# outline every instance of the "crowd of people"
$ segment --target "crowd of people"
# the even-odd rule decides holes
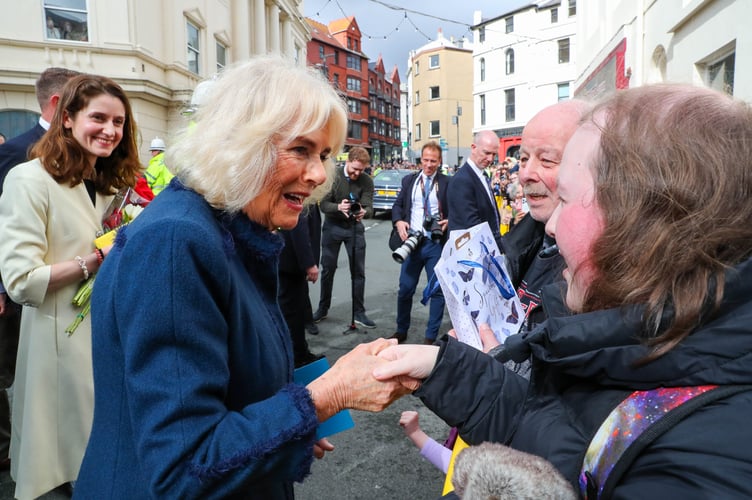
[[[293,487],[335,446],[317,433],[320,423],[344,409],[379,411],[409,393],[456,430],[467,451],[456,454],[420,431],[416,412],[404,412],[400,423],[424,456],[452,475],[456,498],[512,498],[523,493],[561,498],[708,497],[743,498],[752,495],[752,434],[744,419],[751,406],[752,260],[752,176],[745,163],[752,153],[752,108],[714,90],[675,84],[652,85],[616,92],[595,103],[570,100],[541,109],[524,127],[518,159],[506,158],[496,165],[499,139],[491,130],[476,132],[468,159],[450,177],[441,172],[442,148],[431,140],[422,145],[419,168],[405,178],[392,211],[394,243],[411,247],[401,254],[394,335],[357,345],[312,382],[295,382],[294,370],[323,357],[310,351],[304,330],[328,317],[339,250],[346,247],[351,283],[352,328],[377,326],[365,313],[365,218],[374,210],[369,151],[352,147],[343,166],[333,163],[346,138],[348,109],[321,74],[270,55],[228,67],[211,86],[204,102],[168,143],[157,136],[149,144],[152,159],[147,170],[138,159],[138,131],[126,92],[112,79],[50,67],[35,85],[42,114],[38,127],[0,146],[0,392],[13,385],[13,406],[0,397],[0,452],[16,484],[16,498],[36,498],[52,490],[83,498],[210,497],[293,498]],[[422,271],[430,283],[449,231],[488,223],[526,316],[521,331],[500,344],[489,325],[479,324],[482,351],[440,333],[445,305],[441,287],[428,288],[422,300],[431,309],[421,343],[407,343],[414,297]],[[114,198],[141,185],[150,191],[148,207],[105,245],[93,243]],[[94,277],[90,315],[70,303],[80,286]],[[308,283],[321,282],[321,298],[314,312],[308,294]]]

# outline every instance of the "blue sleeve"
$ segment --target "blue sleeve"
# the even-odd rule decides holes
[[[301,480],[309,471],[312,460],[312,449],[318,424],[310,395],[304,387],[290,384],[234,412],[227,407],[231,368],[230,342],[234,336],[243,335],[258,339],[258,351],[248,358],[247,363],[265,364],[263,335],[275,334],[261,319],[245,326],[244,331],[233,331],[227,311],[238,304],[237,293],[230,285],[237,270],[226,254],[220,238],[186,216],[186,220],[148,226],[131,235],[127,232],[116,240],[114,268],[107,272],[102,283],[97,280],[97,293],[106,286],[123,352],[127,412],[133,432],[134,446],[154,497],[189,498],[200,497],[202,492],[236,492],[252,482]],[[247,381],[250,393],[263,393],[270,381],[261,378]]]

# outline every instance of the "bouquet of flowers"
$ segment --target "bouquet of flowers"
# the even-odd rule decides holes
[[[131,188],[126,188],[115,195],[111,203],[103,214],[102,229],[97,232],[97,237],[94,241],[96,248],[102,248],[113,243],[119,228],[127,224],[137,217],[150,201]],[[83,320],[90,313],[90,301],[94,283],[95,275],[91,275],[81,286],[73,298],[72,304],[81,309],[74,320],[65,330],[68,336],[72,335]]]

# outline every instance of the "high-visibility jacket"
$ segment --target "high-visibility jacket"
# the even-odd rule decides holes
[[[162,190],[166,188],[170,181],[175,176],[167,168],[164,162],[164,152],[162,152],[151,158],[147,169],[145,173],[146,180],[154,195],[158,195]]]

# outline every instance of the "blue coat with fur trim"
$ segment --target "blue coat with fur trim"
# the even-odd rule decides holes
[[[75,489],[76,498],[107,499],[122,498],[293,498],[292,482],[301,481],[310,469],[318,421],[308,390],[292,383],[293,359],[288,332],[276,302],[278,260],[283,240],[241,214],[231,216],[211,208],[202,197],[174,182],[132,223],[121,231],[96,280],[92,305],[95,404],[93,429]]]

